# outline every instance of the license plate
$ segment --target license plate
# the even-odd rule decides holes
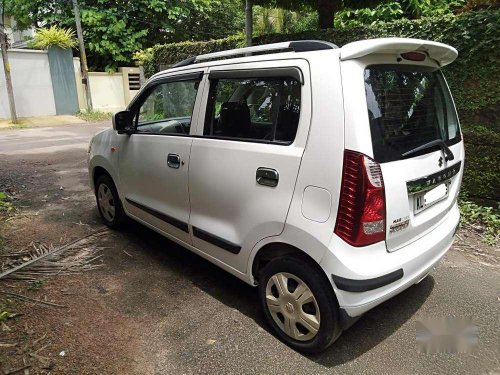
[[[449,183],[445,183],[425,192],[419,193],[414,195],[414,214],[418,213],[422,211],[436,203],[444,199],[448,196]]]

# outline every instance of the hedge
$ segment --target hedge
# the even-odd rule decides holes
[[[464,131],[465,146],[466,152],[466,161],[462,189],[466,194],[468,198],[479,200],[483,203],[494,205],[500,200],[500,174],[498,169],[500,165],[500,133],[484,128],[471,127],[472,129]]]
[[[443,69],[453,94],[461,120],[463,129],[466,133],[466,141],[471,167],[480,169],[467,171],[464,184],[466,192],[474,196],[498,199],[498,181],[496,167],[487,162],[496,172],[479,177],[472,178],[471,174],[478,173],[486,167],[480,162],[482,156],[474,154],[475,150],[498,156],[499,149],[492,144],[491,149],[486,144],[480,147],[477,143],[487,139],[476,135],[477,129],[468,131],[472,124],[479,124],[499,134],[500,129],[497,119],[500,114],[500,86],[497,81],[499,74],[498,68],[500,39],[500,9],[491,9],[464,13],[456,16],[452,15],[422,18],[417,20],[399,20],[394,22],[346,28],[304,32],[296,34],[271,34],[253,38],[253,44],[261,44],[292,40],[308,40],[313,39],[329,41],[341,46],[356,40],[395,36],[434,40],[452,45],[459,51],[459,56],[455,62]],[[154,46],[151,58],[143,65],[147,76],[191,56],[241,47],[245,44],[242,35],[204,42],[187,42]],[[471,137],[476,144],[468,144],[467,137]],[[472,186],[479,181],[481,186]]]

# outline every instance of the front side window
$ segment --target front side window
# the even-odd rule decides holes
[[[152,89],[140,107],[137,116],[137,133],[143,133],[168,134],[189,134],[193,110],[196,98],[199,80],[191,80],[189,81],[167,82],[159,84]]]
[[[301,85],[299,81],[291,78],[249,78],[245,79],[223,79],[211,80],[210,96],[207,109],[204,134],[208,136],[246,140],[255,140],[289,144],[295,139],[300,115],[300,103]]]
[[[404,158],[403,154],[418,147],[435,140],[444,140],[448,145],[460,140],[460,133],[458,121],[449,90],[440,71],[432,68],[405,66],[377,65],[368,67],[364,72],[365,89],[373,148],[375,159],[380,162],[386,162],[398,160]]]

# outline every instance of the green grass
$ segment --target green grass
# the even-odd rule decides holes
[[[482,233],[484,241],[485,242],[493,246],[497,244],[500,238],[500,214],[499,210],[492,207],[481,206],[473,202],[465,200],[459,200],[459,204],[461,215],[461,219],[462,223]]]
[[[30,282],[29,283],[27,289],[29,291],[36,291],[42,288],[43,286],[43,281],[39,280],[35,280]]]
[[[6,306],[2,304],[0,304],[0,322],[7,320],[11,315],[12,314],[8,311]]]
[[[109,112],[97,111],[80,111],[76,113],[76,116],[81,119],[88,122],[96,122],[109,120],[111,119],[113,114]]]
[[[13,208],[12,204],[8,201],[8,197],[6,193],[1,191],[0,192],[0,213],[9,212],[13,210]]]

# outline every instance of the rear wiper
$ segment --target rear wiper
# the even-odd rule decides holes
[[[436,139],[427,143],[410,150],[402,154],[403,158],[417,153],[423,150],[425,150],[439,145],[445,155],[445,161],[455,160],[454,159],[454,155],[450,148],[448,147],[444,141],[440,139]]]

